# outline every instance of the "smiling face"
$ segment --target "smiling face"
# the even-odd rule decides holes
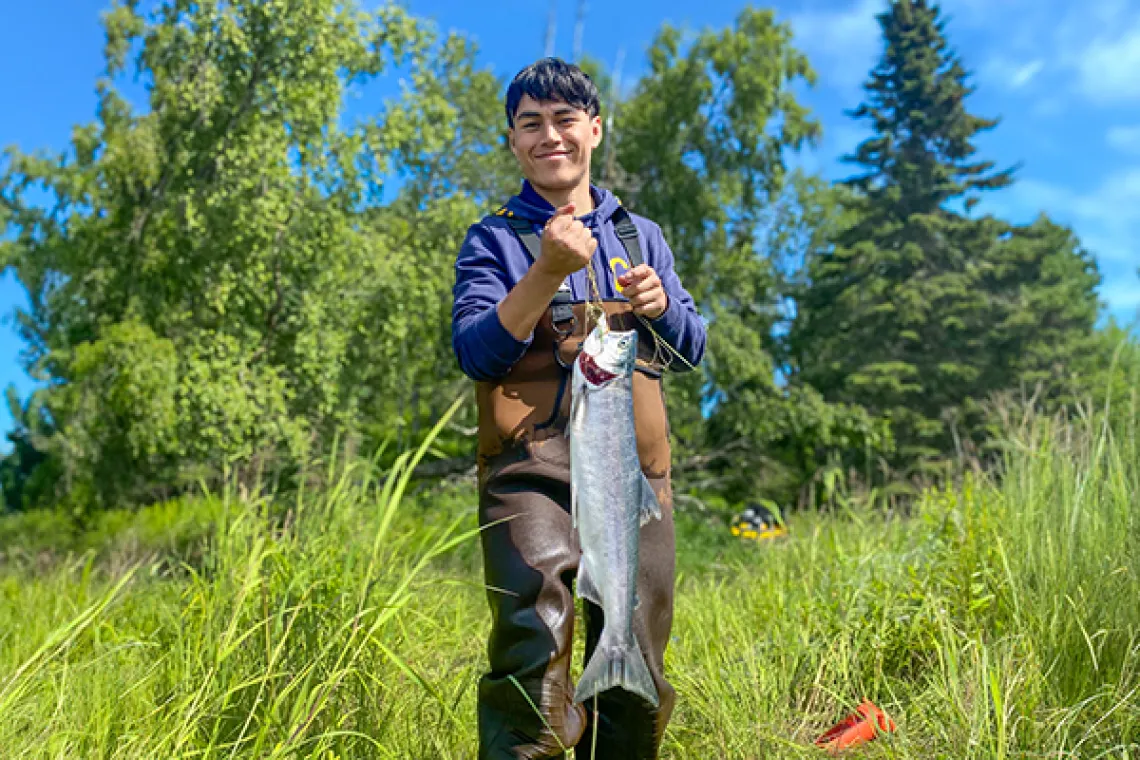
[[[520,101],[509,136],[510,147],[519,162],[522,173],[536,188],[552,191],[569,191],[589,181],[591,153],[600,144],[602,134],[600,117],[591,117],[586,111],[559,101],[538,101],[525,94]]]

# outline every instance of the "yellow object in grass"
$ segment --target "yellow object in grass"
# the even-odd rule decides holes
[[[787,529],[778,522],[774,521],[770,523],[763,520],[758,521],[745,518],[734,520],[730,525],[730,529],[733,536],[746,540],[759,541],[777,538],[787,534]]]

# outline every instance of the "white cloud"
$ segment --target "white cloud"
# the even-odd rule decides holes
[[[795,32],[795,44],[806,52],[821,74],[822,81],[848,95],[861,86],[882,51],[881,31],[876,15],[886,10],[886,0],[847,0],[827,8],[812,5],[788,17]],[[1041,46],[1041,25],[1048,22],[1036,0],[943,0],[942,6],[949,23],[948,33],[952,47],[962,54],[960,46],[967,34],[977,34],[978,30],[1010,26],[1009,34],[1024,32],[1027,26],[1033,27],[1032,33],[1025,36],[1024,44],[1003,44],[1004,56],[994,56],[983,69],[984,79],[994,78],[1008,89],[1020,89],[1034,81],[1046,68],[1046,59],[1038,56]],[[1005,19],[1018,19],[1016,24],[1007,25]]]
[[[1011,188],[987,199],[986,203],[995,207],[1000,214],[1012,216],[1014,221],[1022,222],[1029,221],[1041,211],[1070,206],[1073,200],[1073,194],[1067,190],[1051,183],[1032,179],[1019,179]]]
[[[1113,175],[1096,191],[1090,195],[1076,199],[1074,211],[1083,218],[1099,222],[1109,229],[1123,232],[1130,231],[1136,233],[1131,239],[1140,239],[1140,165]],[[1140,264],[1140,255],[1132,254],[1133,260]]]
[[[997,16],[1016,12],[1021,18],[1026,11],[1033,10],[1039,5],[1039,0],[943,0],[940,5],[951,22],[951,36],[953,37],[953,27],[964,24],[969,26],[990,27]]]
[[[1068,5],[1065,15],[1053,21],[1055,32],[1054,47],[1058,64],[1074,73],[1076,89],[1089,100],[1099,103],[1121,102],[1140,99],[1140,10],[1134,0],[1089,0],[1083,3]]]
[[[1029,223],[1041,212],[1047,213],[1052,219],[1073,229],[1084,247],[1096,256],[1103,279],[1101,295],[1114,313],[1119,315],[1135,310],[1140,304],[1140,282],[1135,275],[1140,264],[1140,211],[1140,165],[1135,165],[1110,176],[1100,185],[1089,192],[1082,193],[1054,183],[1030,179],[1019,180],[1010,188],[983,201],[985,208],[1014,222]]]
[[[1140,240],[1140,164],[1109,176],[1100,186],[1091,192],[1083,194],[1049,182],[1031,179],[1018,180],[1002,197],[995,196],[992,203],[1006,213],[1011,213],[1020,221],[1031,219],[1038,211],[1047,211],[1051,216],[1065,221],[1093,223],[1097,229],[1089,231],[1102,239],[1128,240],[1124,233],[1135,232],[1135,239]],[[1131,255],[1140,265],[1140,253]],[[1108,235],[1103,233],[1121,233]]]
[[[1033,0],[944,0],[943,6],[951,22],[949,32],[952,44],[961,37],[956,30],[965,27],[975,31],[1002,29],[1002,42],[992,48],[1000,51],[982,68],[983,74],[1011,90],[1023,89],[1054,69],[1071,72],[1077,89],[1087,98],[1102,103],[1140,99],[1140,9],[1135,0],[1087,0],[1081,4],[1043,3]],[[790,16],[798,43],[824,73],[824,81],[848,92],[861,84],[881,48],[880,30],[875,15],[885,7],[883,0],[849,0],[840,7],[828,9],[810,8]],[[1054,52],[1049,57],[1039,56],[1042,46],[1049,43]]]
[[[846,8],[834,10],[811,10],[793,14],[790,19],[795,35],[795,44],[806,52],[820,69],[819,62],[823,62],[826,70],[822,79],[844,89],[854,89],[860,85],[874,63],[881,46],[881,30],[875,15],[883,9],[882,0],[858,0]]]
[[[1055,217],[1073,224],[1087,246],[1097,254],[1100,259],[1120,263],[1140,264],[1140,249],[1135,241],[1140,240],[1140,166],[1135,166],[1112,175],[1091,193],[1081,194],[1050,186],[1050,191],[1041,195],[1041,207]],[[1044,188],[1038,187],[1037,192],[1041,192]]]
[[[1082,87],[1085,93],[1095,100],[1106,101],[1140,98],[1140,18],[1128,30],[1116,37],[1098,37],[1086,48],[1080,60],[1079,71]]]
[[[1140,125],[1134,126],[1116,126],[1109,129],[1106,136],[1107,143],[1115,149],[1128,154],[1140,155]]]
[[[1010,85],[1015,89],[1022,87],[1029,83],[1044,68],[1044,62],[1039,59],[1027,63],[1017,68],[1012,74],[1010,81]]]
[[[1023,88],[1039,75],[1045,66],[1044,60],[1039,58],[1025,62],[1020,62],[1002,57],[994,57],[988,62],[984,69],[984,74],[989,78],[993,78],[1008,89],[1015,90]]]
[[[1032,111],[1034,116],[1043,117],[1054,117],[1063,114],[1069,106],[1068,100],[1062,96],[1053,95],[1041,99],[1034,104]]]

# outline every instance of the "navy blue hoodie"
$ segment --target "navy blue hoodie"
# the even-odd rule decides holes
[[[471,226],[456,261],[452,331],[453,348],[464,373],[476,380],[501,379],[524,354],[532,339],[519,341],[501,324],[496,307],[532,265],[533,258],[502,216],[491,215]],[[658,224],[632,213],[628,214],[638,230],[645,262],[657,273],[669,298],[666,311],[651,323],[654,330],[694,367],[700,362],[705,349],[706,329],[689,293],[683,287],[674,270],[674,258]],[[628,256],[616,234],[611,217],[620,204],[610,191],[591,185],[595,209],[578,218],[600,242],[591,262],[602,299],[624,300],[616,284],[616,278],[630,267]],[[526,181],[520,193],[510,199],[506,207],[515,216],[532,222],[536,233],[541,236],[542,228],[556,210]],[[589,284],[585,268],[570,275],[566,281],[574,301],[588,300]],[[671,366],[677,369],[688,369],[674,357]]]

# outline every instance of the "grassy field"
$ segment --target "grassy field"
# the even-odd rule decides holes
[[[1031,421],[1012,431],[1006,475],[999,485],[979,476],[925,495],[910,516],[884,516],[859,507],[791,518],[789,538],[760,545],[735,542],[721,523],[698,516],[680,516],[677,622],[666,662],[680,698],[662,756],[677,759],[819,757],[811,740],[866,696],[896,719],[900,730],[852,754],[876,758],[1140,758],[1140,451],[1135,428]],[[474,694],[488,625],[479,573],[472,492],[463,488],[432,494],[406,494],[399,470],[378,483],[334,464],[335,486],[274,507],[224,496],[156,507],[133,516],[109,515],[90,533],[67,536],[65,555],[50,515],[0,520],[0,755],[6,758],[474,758]]]

